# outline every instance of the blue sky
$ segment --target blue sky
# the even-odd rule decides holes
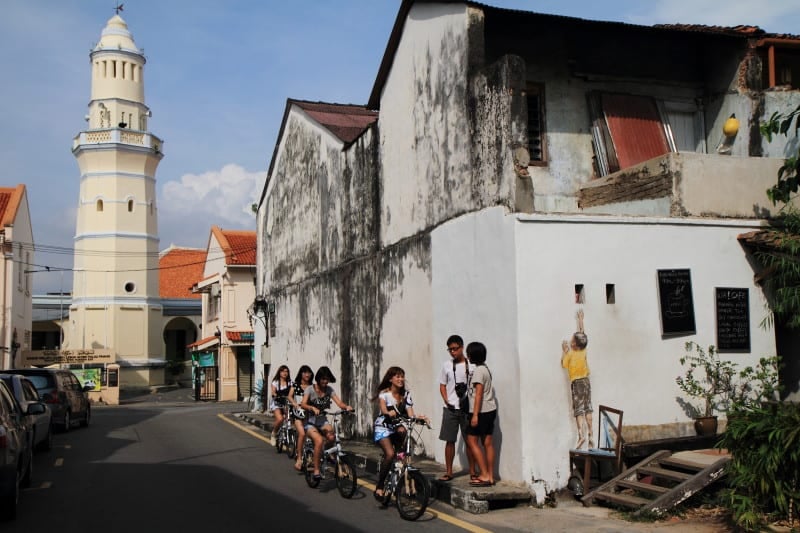
[[[122,15],[148,60],[145,72],[146,100],[154,115],[149,124],[152,132],[165,140],[165,155],[157,174],[161,249],[171,245],[205,247],[211,223],[227,229],[256,229],[248,207],[260,194],[287,98],[362,104],[367,100],[399,6],[399,0],[264,0],[126,0]],[[54,267],[72,267],[71,249],[79,190],[79,171],[70,150],[73,137],[84,128],[90,88],[89,54],[116,3],[109,0],[3,0],[0,9],[0,89],[2,186],[27,185],[36,245],[63,247],[63,253],[36,253],[36,264]],[[485,0],[490,5],[599,20],[611,20],[638,24],[691,23],[718,25],[751,24],[776,33],[800,33],[800,0],[609,0],[601,2],[585,0]],[[34,277],[35,292],[59,290],[59,274],[39,274]],[[71,284],[71,275],[65,275],[65,285]]]

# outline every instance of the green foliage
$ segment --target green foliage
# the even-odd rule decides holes
[[[770,296],[770,305],[771,316],[769,320],[777,319],[791,328],[800,327],[800,212],[791,206],[787,206],[782,215],[779,229],[770,230],[770,234],[767,238],[773,245],[768,249],[757,251],[755,256],[764,267],[767,274],[764,279],[764,285],[767,292]]]
[[[761,358],[756,367],[748,366],[740,370],[738,364],[732,361],[720,358],[715,346],[711,345],[705,349],[690,340],[685,345],[686,354],[680,358],[680,364],[687,368],[685,374],[676,378],[676,382],[683,393],[691,397],[702,401],[702,409],[695,404],[678,400],[686,409],[690,417],[711,416],[715,413],[725,413],[731,410],[740,409],[766,401],[774,400],[779,389],[779,369],[780,361],[779,357]]]
[[[727,449],[733,455],[728,471],[729,488],[724,495],[727,506],[731,509],[735,523],[747,531],[757,531],[769,520],[788,520],[792,526],[800,515],[796,506],[800,493],[800,406],[792,403],[770,402],[757,405],[751,404],[733,409],[728,413],[728,424],[719,446]]]
[[[781,203],[788,204],[793,194],[797,193],[800,183],[800,149],[797,155],[787,158],[778,172],[778,181],[774,186],[767,190],[767,195],[774,205]],[[794,110],[785,114],[774,112],[768,120],[760,125],[760,132],[770,143],[774,135],[781,134],[788,137],[790,130],[795,136],[800,128],[800,105]]]

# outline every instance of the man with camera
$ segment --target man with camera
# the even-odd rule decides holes
[[[469,405],[467,390],[471,373],[470,365],[464,354],[464,346],[463,339],[458,335],[451,335],[447,341],[447,348],[451,359],[443,363],[439,379],[441,396],[445,405],[443,412],[439,439],[445,442],[445,460],[446,472],[438,480],[443,481],[449,481],[453,479],[453,464],[459,429],[463,438],[466,438],[467,420]],[[471,479],[477,478],[474,461],[468,449],[466,449]]]

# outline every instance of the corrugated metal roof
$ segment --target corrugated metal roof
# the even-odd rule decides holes
[[[378,112],[369,110],[364,106],[349,104],[340,104],[320,102],[313,102],[298,100],[290,100],[290,102],[302,109],[316,121],[327,129],[346,144],[352,143],[372,124],[378,119]]]
[[[664,154],[668,153],[670,150],[656,104],[651,98],[633,95],[605,93],[601,95],[602,107],[613,143],[620,169],[624,169]]]

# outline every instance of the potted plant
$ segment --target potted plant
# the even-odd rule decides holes
[[[678,396],[677,401],[691,417],[695,419],[695,429],[699,435],[705,435],[716,434],[717,426],[717,413],[726,411],[731,401],[735,391],[734,379],[737,375],[736,364],[730,361],[720,359],[716,346],[712,345],[705,349],[690,340],[685,345],[686,354],[680,358],[680,364],[686,368],[685,375],[676,377],[676,382],[683,393],[700,402],[691,403]]]

